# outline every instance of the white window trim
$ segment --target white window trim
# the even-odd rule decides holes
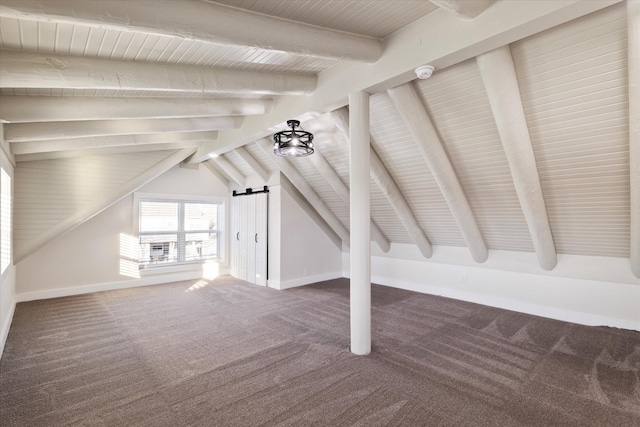
[[[218,203],[222,203],[223,209],[219,212],[220,216],[218,225],[219,255],[217,259],[167,265],[144,268],[139,270],[141,277],[155,274],[179,272],[202,269],[202,265],[213,261],[222,266],[228,265],[228,225],[229,197],[198,196],[157,193],[145,193],[135,192],[133,195],[133,207],[132,230],[131,234],[134,238],[139,239],[139,204],[141,200],[164,201],[169,202]]]
[[[15,204],[13,188],[14,188],[14,178],[9,168],[5,168],[4,162],[0,162],[0,168],[9,179],[9,233],[8,240],[9,244],[8,263],[5,268],[0,271],[0,280],[3,280],[13,265],[13,253],[14,249],[13,240],[13,223],[14,219],[13,218],[14,204]],[[3,179],[0,175],[0,186],[4,185]],[[0,220],[0,225],[4,225],[1,219]],[[1,189],[0,190],[0,194],[4,195]]]

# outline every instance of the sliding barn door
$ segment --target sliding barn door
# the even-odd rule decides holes
[[[238,196],[232,198],[232,216],[231,273],[233,277],[263,286],[267,286],[267,217],[268,197],[267,193],[258,193],[258,194]]]
[[[268,196],[267,192],[256,195],[256,211],[255,234],[256,274],[255,279],[255,283],[262,286],[267,286],[267,228]]]
[[[240,240],[240,227],[239,204],[239,198],[235,197],[232,197],[231,202],[231,251],[231,259],[230,272],[233,277],[239,278],[239,262],[240,246],[239,248]]]

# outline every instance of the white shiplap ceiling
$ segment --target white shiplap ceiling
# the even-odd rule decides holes
[[[88,174],[80,166],[86,158],[99,166],[145,158],[140,167],[150,167],[177,148],[199,147],[191,162],[205,161],[209,152],[219,153],[217,171],[232,181],[254,175],[253,167],[234,150],[242,145],[264,170],[278,172],[278,166],[255,142],[283,127],[286,118],[301,118],[304,128],[315,133],[318,152],[326,159],[344,184],[349,184],[348,141],[328,112],[345,105],[347,93],[363,89],[371,93],[371,143],[428,240],[434,245],[467,246],[452,207],[386,90],[409,81],[435,129],[486,245],[491,250],[536,251],[503,144],[475,56],[506,45],[510,49],[546,212],[557,253],[627,257],[635,268],[632,227],[631,193],[637,183],[630,184],[629,93],[636,94],[628,85],[628,46],[640,38],[637,33],[628,38],[628,21],[640,19],[628,1],[507,2],[498,0],[475,19],[460,17],[425,0],[336,0],[319,2],[296,0],[188,0],[186,14],[175,19],[162,12],[181,5],[176,1],[96,1],[82,7],[72,1],[0,0],[0,119],[17,160],[16,211],[20,215],[15,244],[30,237],[22,232],[39,220],[35,195],[46,186],[43,171],[66,177]],[[228,115],[237,117],[228,130],[193,128],[194,120],[162,121],[169,134],[158,133],[161,121],[129,122],[121,118],[116,130],[82,136],[61,121],[33,125],[27,109],[23,120],[9,120],[16,100],[34,96],[61,97],[55,121],[67,107],[71,117],[82,116],[68,99],[76,96],[90,101],[109,97],[126,104],[130,98],[183,99],[187,98],[228,99],[237,107]],[[359,59],[341,54],[313,53],[319,37],[312,39],[302,30],[289,40],[292,50],[270,49],[270,34],[258,30],[275,18],[276,25],[299,21],[311,30],[327,29],[332,37],[364,36],[363,52],[378,42],[382,53],[379,59]],[[257,73],[244,80],[267,79],[277,85],[296,76],[317,78],[317,87],[307,96],[221,90],[217,76],[227,70]],[[393,204],[371,180],[372,221],[391,243],[413,243]],[[295,159],[295,168],[348,231],[350,209],[309,159]],[[230,41],[201,23],[201,17],[215,27],[216,11],[230,11],[257,38],[251,43]],[[16,65],[15,52],[33,54],[60,74],[51,76],[51,69]],[[89,204],[70,184],[56,193],[61,201],[79,198],[72,211]],[[413,68],[426,62],[436,65],[436,73],[429,80],[412,80]],[[76,76],[84,81],[115,79],[122,87],[77,87]],[[140,73],[108,68],[115,60],[148,66]],[[148,82],[166,68],[177,71],[156,88]],[[242,107],[242,100],[265,100],[262,111]],[[180,66],[191,66],[182,81],[178,78]],[[447,2],[465,8],[470,0]],[[87,62],[79,65],[67,58],[85,58]],[[102,129],[85,121],[80,128]],[[91,180],[108,179],[93,173]],[[71,214],[60,208],[60,216]]]

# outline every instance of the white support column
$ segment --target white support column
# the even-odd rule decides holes
[[[488,256],[488,251],[474,217],[473,213],[437,132],[419,97],[410,82],[388,90],[389,95],[415,140],[439,187],[459,227],[474,260],[479,263],[486,261]]]
[[[245,147],[238,147],[235,151],[238,156],[262,179],[266,184],[270,176],[269,172],[266,171],[251,154]]]
[[[317,80],[316,76],[296,74],[273,73],[220,69],[180,64],[160,64],[145,62],[125,61],[99,58],[36,53],[2,49],[0,53],[0,86],[16,88],[53,88],[131,90],[152,90],[198,93],[233,93],[307,95],[315,90]]]
[[[246,178],[237,168],[222,155],[217,157],[213,160],[220,169],[234,182],[240,187],[245,187]]]
[[[307,157],[314,165],[318,171],[334,190],[345,204],[349,207],[350,205],[350,191],[338,175],[330,164],[317,149],[312,156]],[[370,219],[371,236],[373,241],[375,241],[382,251],[386,253],[390,250],[390,243],[389,241],[374,221]]]
[[[378,185],[381,190],[396,213],[400,221],[416,244],[424,257],[429,258],[433,255],[433,248],[415,217],[409,205],[406,201],[401,192],[380,158],[371,146],[371,156],[370,160],[371,172],[371,176]],[[336,125],[343,133],[348,140],[349,138],[349,112],[345,107],[331,112],[332,119]],[[371,141],[374,140],[370,135]]]
[[[16,142],[89,137],[97,136],[153,134],[163,132],[189,132],[212,131],[239,128],[243,118],[238,116],[230,116],[228,117],[210,117],[163,119],[98,120],[88,121],[27,123],[5,124],[5,139],[10,142]]]
[[[516,74],[509,46],[504,46],[495,50],[480,55],[476,58],[508,162],[519,201],[526,220],[539,263],[544,270],[552,270],[557,264],[557,257],[553,238],[549,222],[529,132],[523,108]]]
[[[177,37],[222,45],[240,46],[291,53],[299,55],[369,62],[375,62],[382,54],[382,43],[377,39],[301,23],[205,1],[163,0],[159,5],[144,1],[118,0],[97,1],[57,0],[3,0],[0,6],[0,16],[47,22],[59,22],[94,26],[102,29]]]
[[[92,137],[65,139],[42,140],[19,142],[11,143],[11,151],[17,155],[77,150],[101,148],[138,146],[149,145],[156,145],[164,143],[191,142],[195,143],[207,141],[215,140],[217,136],[217,131],[202,131],[200,132],[172,132],[153,134],[123,135]]]
[[[51,241],[71,231],[105,210],[111,206],[137,190],[179,163],[195,152],[195,148],[187,148],[170,155],[147,170],[141,173],[126,183],[116,190],[100,197],[85,208],[42,233],[27,241],[20,247],[20,251],[15,253],[14,260],[16,264],[44,246]]]
[[[203,117],[264,114],[271,108],[273,101],[269,99],[236,99],[232,98],[216,99],[157,98],[89,97],[21,96],[0,96],[0,120],[10,123],[99,120],[159,118]]]
[[[290,161],[273,153],[273,144],[268,140],[262,139],[257,141],[257,145],[268,155],[272,157],[276,166],[298,190],[301,194],[340,238],[345,243],[349,246],[350,240],[349,232],[326,204],[307,182]]]
[[[630,214],[631,218],[630,231],[630,263],[634,275],[640,278],[640,1],[627,1],[628,37],[628,62],[629,96],[629,132],[630,154]]]
[[[349,95],[350,117],[350,197],[351,201],[350,206],[351,243],[350,254],[350,306],[351,334],[351,351],[358,355],[368,355],[371,350],[371,281],[370,236],[370,139],[369,94],[361,91]]]

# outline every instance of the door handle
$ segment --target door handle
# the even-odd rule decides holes
[[[258,240],[258,235],[256,232],[255,237],[255,241],[257,244]]]
[[[239,233],[238,231],[236,237],[239,242]]]

